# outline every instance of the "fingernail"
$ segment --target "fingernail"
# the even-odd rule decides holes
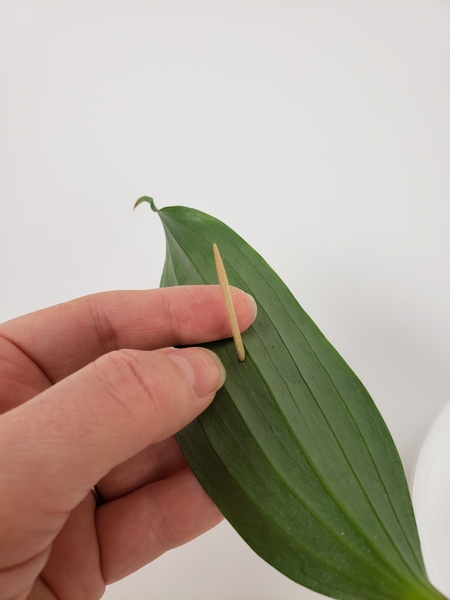
[[[173,349],[166,355],[176,363],[183,373],[197,396],[201,398],[214,393],[224,384],[226,375],[225,369],[222,363],[215,353],[205,348],[197,348]]]
[[[253,305],[254,310],[254,314],[252,323],[254,322],[257,316],[258,308],[255,300],[253,296],[247,293],[246,294],[250,299]]]

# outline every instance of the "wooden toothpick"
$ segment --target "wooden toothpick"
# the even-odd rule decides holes
[[[237,352],[239,361],[245,361],[245,351],[241,336],[232,299],[231,296],[229,283],[225,269],[217,244],[213,243],[213,248],[217,273],[230,323],[233,337]]]

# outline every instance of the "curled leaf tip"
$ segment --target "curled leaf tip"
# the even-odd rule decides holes
[[[154,212],[158,212],[158,210],[155,205],[154,202],[153,198],[146,196],[141,196],[136,202],[133,208],[133,210],[139,205],[144,202],[148,202],[150,204],[151,208]]]

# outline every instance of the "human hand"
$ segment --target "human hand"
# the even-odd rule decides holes
[[[224,380],[224,368],[214,353],[202,348],[174,349],[170,346],[196,344],[231,336],[230,328],[219,286],[186,286],[147,291],[101,293],[27,315],[0,325],[0,600],[94,600],[103,596],[105,584],[121,579],[165,552],[190,540],[218,523],[222,516],[199,485],[172,436],[207,407]],[[255,318],[254,301],[241,290],[232,289],[240,329],[245,330]],[[91,489],[96,483],[105,503],[97,508]]]

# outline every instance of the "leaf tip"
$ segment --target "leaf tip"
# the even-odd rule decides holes
[[[133,210],[139,205],[145,202],[149,203],[151,208],[154,212],[158,212],[158,210],[155,205],[154,202],[153,198],[146,196],[141,196],[136,202],[133,208]]]

